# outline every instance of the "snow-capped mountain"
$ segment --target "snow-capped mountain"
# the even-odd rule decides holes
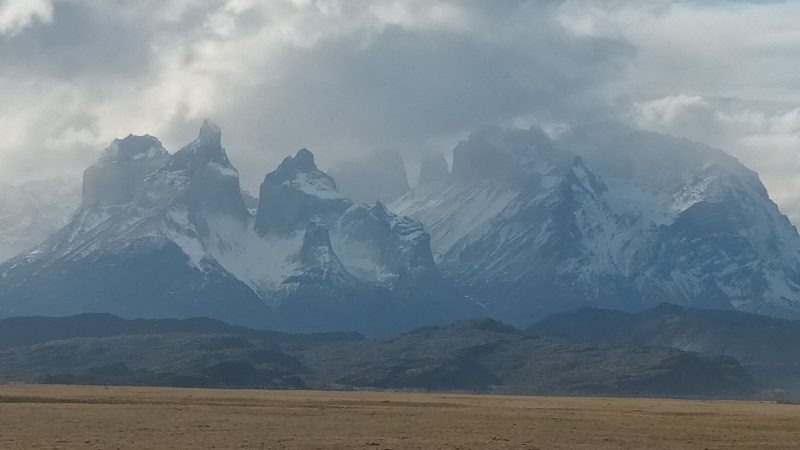
[[[17,185],[0,184],[0,263],[39,244],[55,232],[67,224],[80,205],[80,184],[77,180],[56,178],[31,181]]]
[[[209,234],[204,217],[212,212],[245,221],[246,210],[236,210],[237,198],[241,204],[238,188],[238,178],[219,143],[219,131],[211,123],[205,123],[197,140],[172,155],[168,154],[159,141],[151,136],[132,136],[112,142],[97,163],[85,171],[82,208],[69,224],[38,247],[12,259],[0,267],[0,312],[3,316],[22,315],[65,315],[83,312],[108,312],[130,317],[170,317],[209,316],[239,323],[258,324],[268,311],[262,301],[244,284],[234,278],[205,251],[203,241]],[[214,193],[207,202],[202,197],[208,193]]]
[[[380,202],[370,205],[354,203],[340,193],[332,177],[317,168],[313,154],[302,148],[294,157],[287,157],[275,171],[267,175],[261,186],[254,230],[261,242],[268,242],[276,265],[286,270],[268,286],[256,286],[256,280],[264,280],[281,272],[270,269],[256,275],[242,274],[239,279],[250,279],[256,289],[272,292],[266,295],[279,309],[298,308],[310,297],[326,298],[326,304],[342,304],[361,303],[361,307],[343,306],[337,310],[356,310],[373,309],[373,318],[384,317],[376,327],[401,329],[421,323],[437,323],[454,318],[462,318],[477,313],[441,276],[432,256],[429,236],[418,222],[389,213]],[[330,281],[324,293],[307,294],[308,285],[316,287],[320,283],[308,283],[298,288],[297,279],[311,279],[323,276]],[[321,303],[317,301],[302,314],[289,314],[294,317],[315,317],[314,308],[320,309]],[[302,249],[315,248],[312,259],[305,250],[299,258],[293,255],[302,239]],[[334,314],[327,314],[327,321],[338,320]],[[382,302],[385,306],[377,309]]]
[[[257,201],[242,194],[238,173],[222,147],[220,128],[206,121],[197,139],[172,155],[152,136],[132,136],[114,141],[84,176],[82,205],[71,221],[41,244],[0,265],[0,316],[109,312],[126,317],[214,317],[234,323],[300,331],[355,330],[376,334],[485,314],[523,325],[547,314],[586,305],[636,310],[666,301],[690,306],[730,308],[787,317],[800,317],[800,236],[771,200],[756,174],[722,151],[667,136],[610,126],[572,130],[554,140],[538,129],[520,130],[485,129],[454,148],[452,172],[440,154],[424,159],[418,187],[390,205],[356,203],[341,192],[333,178],[318,168],[313,153],[303,148],[265,176]]]
[[[453,172],[442,174],[441,161],[422,164],[425,182],[392,205],[393,211],[419,219],[433,237],[434,251],[442,271],[476,301],[485,305],[490,314],[522,325],[549,313],[587,305],[637,310],[666,301],[685,305],[730,308],[788,317],[800,317],[800,236],[769,198],[757,175],[723,152],[699,144],[662,135],[611,126],[573,130],[554,141],[538,129],[520,130],[489,129],[476,133],[453,149]]]
[[[467,302],[440,276],[431,254],[429,237],[417,222],[388,213],[381,205],[357,205],[340,194],[331,178],[316,168],[313,154],[304,148],[265,178],[255,216],[244,203],[237,172],[221,145],[221,129],[206,120],[197,139],[171,156],[154,136],[131,136],[113,142],[96,164],[85,171],[82,207],[71,223],[36,248],[0,265],[0,315],[62,315],[86,312],[108,312],[127,317],[213,317],[236,323],[305,331],[351,329],[374,333],[454,319]]]

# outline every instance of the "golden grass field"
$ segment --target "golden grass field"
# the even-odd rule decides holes
[[[111,387],[0,385],[0,449],[208,449],[537,449],[663,449],[800,448],[800,406],[761,402],[493,396],[402,393],[354,393],[299,391],[218,390]]]

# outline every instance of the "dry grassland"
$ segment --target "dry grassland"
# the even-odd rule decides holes
[[[217,390],[184,389],[0,385],[0,449],[258,449],[616,449],[620,448],[667,449],[800,448],[800,406],[758,402],[492,396],[401,393],[351,393],[295,391]]]

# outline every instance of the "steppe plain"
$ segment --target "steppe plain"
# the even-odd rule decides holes
[[[253,449],[599,449],[640,448],[663,449],[800,448],[800,405],[761,402],[604,398],[534,397],[415,393],[173,389],[165,388],[38,385],[0,385],[0,449]]]

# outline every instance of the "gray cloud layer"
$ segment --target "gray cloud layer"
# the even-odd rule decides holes
[[[0,137],[0,177],[10,180],[80,172],[112,138],[133,133],[157,134],[173,151],[192,138],[201,117],[212,117],[224,127],[227,148],[251,190],[281,157],[302,146],[313,148],[325,165],[373,150],[399,149],[411,160],[430,150],[443,151],[470,130],[489,123],[560,125],[610,117],[722,146],[759,171],[784,209],[800,212],[793,175],[800,167],[796,152],[800,119],[796,74],[800,68],[800,37],[792,19],[800,16],[800,6],[787,2],[566,0],[452,1],[412,0],[107,0],[0,0]]]

